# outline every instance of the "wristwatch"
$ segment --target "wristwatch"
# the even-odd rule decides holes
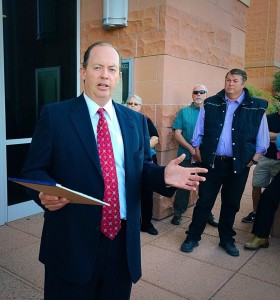
[[[254,165],[258,164],[258,161],[257,161],[253,159],[251,159],[251,160]]]

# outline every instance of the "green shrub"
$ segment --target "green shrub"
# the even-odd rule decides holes
[[[276,72],[273,77],[274,77],[273,82],[273,88],[277,95],[278,94],[280,93],[280,72]]]
[[[250,95],[256,97],[264,99],[268,101],[269,103],[268,109],[267,110],[267,114],[270,114],[276,112],[280,109],[280,104],[278,96],[273,96],[270,92],[259,89],[251,85],[246,85],[246,87],[248,90]],[[280,79],[280,74],[279,76],[279,81]]]
[[[254,86],[250,85],[246,85],[246,88],[249,90],[249,94],[252,96],[260,98],[265,99],[270,102],[273,101],[274,98],[270,92],[255,88]]]

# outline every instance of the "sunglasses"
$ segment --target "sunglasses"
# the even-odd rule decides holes
[[[127,102],[126,104],[130,106],[132,106],[132,105],[137,107],[138,106],[142,104],[139,103]]]
[[[197,95],[198,94],[204,94],[207,92],[204,90],[200,90],[196,91],[193,91],[193,94]]]

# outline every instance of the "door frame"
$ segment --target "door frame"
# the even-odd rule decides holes
[[[2,0],[0,3],[0,17],[1,15],[0,24],[0,66],[2,66],[0,69],[0,111],[3,112],[2,116],[0,119],[0,180],[1,184],[0,193],[0,225],[4,224],[7,219],[7,186],[6,151],[6,133],[5,135],[6,130],[6,126],[5,122],[6,118],[5,109],[5,95],[4,72],[4,57],[3,34],[3,17],[4,19],[2,8]]]

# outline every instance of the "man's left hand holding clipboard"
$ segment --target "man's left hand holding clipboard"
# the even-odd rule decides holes
[[[60,185],[54,182],[50,182],[36,181],[26,179],[18,178],[14,178],[8,177],[9,180],[18,184],[22,185],[40,192],[39,197],[43,205],[48,209],[52,211],[59,209],[64,206],[68,203],[80,204],[97,205],[109,205],[109,204],[93,197],[84,194],[67,188]]]

